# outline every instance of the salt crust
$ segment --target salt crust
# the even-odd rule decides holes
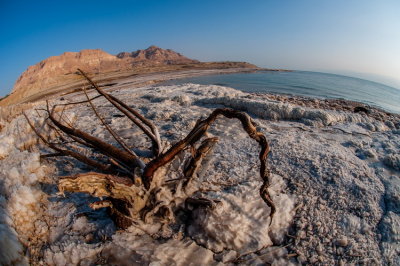
[[[273,172],[288,168],[288,173],[272,175],[272,185],[270,191],[278,207],[277,219],[273,221],[271,233],[267,234],[268,224],[268,209],[257,194],[259,181],[246,180],[257,172],[255,161],[257,150],[251,147],[239,149],[247,140],[230,142],[244,136],[228,119],[212,130],[211,135],[222,131],[232,138],[228,141],[221,141],[215,152],[218,160],[211,162],[215,169],[211,176],[222,182],[232,179],[240,182],[229,189],[205,194],[219,200],[222,207],[208,212],[195,211],[197,222],[188,227],[188,232],[195,241],[189,239],[161,241],[153,239],[144,232],[158,229],[147,225],[132,227],[124,232],[116,232],[108,218],[99,216],[95,222],[76,214],[90,197],[82,195],[71,195],[70,201],[48,201],[40,182],[44,180],[51,183],[46,175],[48,168],[40,163],[38,153],[24,150],[37,145],[37,139],[22,116],[16,117],[2,129],[0,137],[0,264],[26,265],[29,259],[51,265],[82,265],[94,263],[100,258],[109,258],[116,263],[131,261],[147,263],[154,265],[174,264],[179,265],[216,264],[220,261],[226,262],[240,255],[275,243],[280,244],[293,218],[293,210],[296,200],[303,208],[297,213],[296,224],[299,224],[296,235],[298,262],[314,263],[319,260],[326,263],[342,260],[354,262],[349,255],[343,255],[343,248],[336,248],[333,240],[333,251],[324,239],[314,250],[311,246],[316,236],[326,234],[325,229],[318,224],[326,216],[329,222],[333,221],[332,235],[342,234],[350,236],[350,254],[361,252],[374,254],[376,263],[399,263],[398,250],[399,222],[398,204],[391,199],[399,197],[399,189],[392,188],[399,176],[391,170],[398,170],[396,153],[399,149],[398,129],[368,117],[339,111],[329,111],[289,105],[271,101],[261,101],[247,94],[225,87],[188,84],[179,86],[163,86],[116,91],[115,95],[124,98],[159,125],[168,142],[174,142],[194,125],[191,121],[208,112],[208,108],[223,106],[246,111],[256,117],[260,127],[268,132],[271,142],[279,140],[292,145],[294,158],[287,161],[279,142],[272,149]],[[315,168],[319,160],[332,151],[337,151],[338,162],[333,162],[332,171],[346,171],[338,168],[339,161],[352,162],[357,155],[362,160],[373,160],[369,163],[360,160],[366,176],[358,176],[360,181],[343,176],[343,180],[328,176],[339,187],[350,182],[357,182],[356,186],[371,192],[371,218],[360,218],[359,214],[332,215],[331,211],[337,207],[330,204],[331,197],[315,201],[315,191],[293,190],[294,195],[282,193],[287,180],[309,178],[309,182],[326,182],[326,173]],[[108,135],[84,108],[65,111],[71,121],[78,117],[78,126],[90,133],[108,139]],[[288,250],[271,247],[249,256],[248,264],[269,263],[280,265],[292,263],[284,259]],[[315,167],[307,172],[308,166],[297,159],[313,150],[314,143],[310,141],[306,131],[313,131],[321,145],[319,152],[308,158]],[[363,250],[364,243],[370,243],[369,235],[376,240],[374,227],[383,235],[379,246],[381,251],[375,249],[375,245],[369,245],[369,250]],[[355,137],[345,134],[332,144],[328,136],[339,136],[332,126],[339,127],[343,131],[364,133]],[[130,128],[130,124],[116,117],[108,121],[118,128]],[[26,112],[36,125],[40,127],[43,120],[33,110]],[[343,203],[348,204],[347,195],[340,191],[330,192]],[[386,209],[374,203],[380,195],[386,199]],[[292,134],[286,130],[294,125],[303,129]],[[103,101],[98,101],[106,113],[110,105]],[[125,130],[124,134],[130,137],[138,133],[134,130]],[[109,241],[93,241],[93,235]],[[304,225],[309,238],[302,238]],[[309,215],[314,215],[315,219],[304,223]],[[375,187],[369,185],[370,179],[378,183]],[[382,180],[386,191],[382,189],[377,180]],[[134,143],[139,147],[144,140],[139,139]],[[275,161],[279,155],[283,168]],[[298,171],[290,177],[292,167]],[[50,190],[51,197],[55,197],[55,190]],[[389,138],[379,132],[391,134]],[[77,100],[84,98],[71,95]],[[316,231],[311,230],[317,226],[321,227]],[[50,244],[43,249],[45,241]],[[279,121],[274,123],[263,119]],[[323,145],[332,146],[326,150]],[[387,165],[389,172],[381,165]],[[300,189],[302,183],[295,183]],[[252,168],[244,168],[249,163]],[[362,206],[362,202],[357,202],[357,206]],[[364,137],[365,133],[373,137]]]
[[[45,169],[40,165],[38,153],[31,153],[27,151],[22,152],[12,147],[10,154],[1,161],[0,170],[1,181],[0,186],[3,196],[3,203],[0,208],[0,215],[7,217],[7,219],[0,219],[2,229],[0,234],[0,240],[5,241],[0,247],[0,252],[4,257],[0,256],[2,264],[23,264],[27,262],[23,255],[23,249],[21,244],[28,246],[42,242],[42,238],[45,236],[48,229],[45,223],[40,220],[43,209],[44,194],[36,183],[45,175]]]
[[[288,195],[279,193],[284,187],[284,182],[281,177],[272,174],[271,181],[273,185],[270,189],[272,198],[277,208],[277,212],[270,227],[269,209],[258,194],[259,182],[252,182],[238,186],[227,192],[218,192],[212,193],[208,196],[220,200],[219,207],[212,211],[208,211],[201,209],[195,211],[193,219],[194,222],[189,226],[189,234],[199,243],[216,252],[221,252],[225,250],[234,250],[238,254],[245,254],[274,244],[282,244],[287,229],[293,217],[294,200]]]

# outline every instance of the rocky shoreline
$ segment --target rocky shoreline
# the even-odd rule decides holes
[[[324,99],[308,97],[276,94],[254,93],[258,97],[265,99],[274,100],[279,102],[291,104],[301,106],[327,110],[332,110],[349,112],[360,113],[364,113],[371,117],[387,124],[391,128],[395,128],[394,124],[392,124],[400,118],[400,114],[391,113],[384,110],[380,108],[364,104],[360,102],[353,101],[342,99]]]

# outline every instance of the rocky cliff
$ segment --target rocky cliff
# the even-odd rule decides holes
[[[139,50],[131,53],[125,52],[120,53],[116,56],[107,53],[99,49],[91,50],[83,50],[79,52],[66,52],[59,56],[54,56],[46,59],[35,65],[29,67],[17,80],[13,89],[13,93],[17,92],[25,96],[35,93],[43,89],[48,88],[61,83],[68,79],[68,75],[74,74],[78,68],[93,74],[105,73],[115,71],[120,71],[132,69],[139,66],[147,66],[169,64],[180,64],[195,63],[199,61],[190,59],[169,49],[167,50],[159,48],[155,46],[152,46],[144,50]]]
[[[122,52],[116,55],[112,55],[99,49],[83,50],[79,52],[66,52],[61,55],[50,57],[30,67],[18,78],[10,95],[0,101],[0,106],[32,101],[57,92],[82,86],[82,78],[76,74],[78,67],[93,76],[98,80],[110,80],[117,77],[126,76],[143,73],[162,72],[186,69],[201,69],[256,68],[256,66],[242,62],[217,62],[203,63],[196,60],[190,59],[170,49],[164,49],[154,46],[150,46],[149,48],[132,52]]]
[[[129,63],[134,65],[159,64],[181,64],[196,63],[199,61],[190,59],[170,49],[162,49],[158,47],[154,46],[150,46],[150,47],[144,50],[138,50],[134,52],[130,53],[124,52],[117,54],[117,58],[122,59]]]

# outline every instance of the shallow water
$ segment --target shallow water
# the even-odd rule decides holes
[[[241,90],[247,92],[258,92],[286,94],[323,98],[336,98],[356,101],[381,108],[389,112],[400,113],[400,90],[386,85],[362,79],[345,76],[324,73],[303,71],[283,72],[260,71],[255,73],[242,73],[222,75],[216,75],[196,77],[169,81],[165,84],[171,84],[194,83],[207,85],[212,84],[226,86]]]

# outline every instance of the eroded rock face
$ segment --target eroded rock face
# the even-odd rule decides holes
[[[50,57],[42,61],[35,65],[31,66],[20,76],[16,82],[11,95],[20,99],[24,98],[54,86],[79,79],[79,76],[74,75],[78,68],[90,73],[95,74],[106,73],[116,71],[123,71],[132,69],[138,66],[149,66],[175,64],[188,64],[197,62],[169,49],[165,50],[155,46],[152,46],[144,50],[139,50],[131,53],[125,52],[120,53],[116,56],[110,54],[100,49],[93,49],[83,50],[79,52],[66,52],[61,55]]]
[[[131,53],[124,52],[117,54],[117,57],[128,61],[135,65],[138,64],[184,64],[198,62],[198,61],[190,59],[170,49],[162,49],[156,46],[151,46],[144,50],[138,50]]]
[[[95,73],[112,71],[121,66],[114,56],[99,49],[94,50],[83,50],[80,52],[66,52],[59,56],[54,56],[46,59],[35,65],[29,67],[17,80],[13,89],[13,93],[22,93],[21,97],[27,96],[41,89],[42,88],[51,86],[65,79],[67,75],[73,74],[76,70],[77,67],[91,71]]]

